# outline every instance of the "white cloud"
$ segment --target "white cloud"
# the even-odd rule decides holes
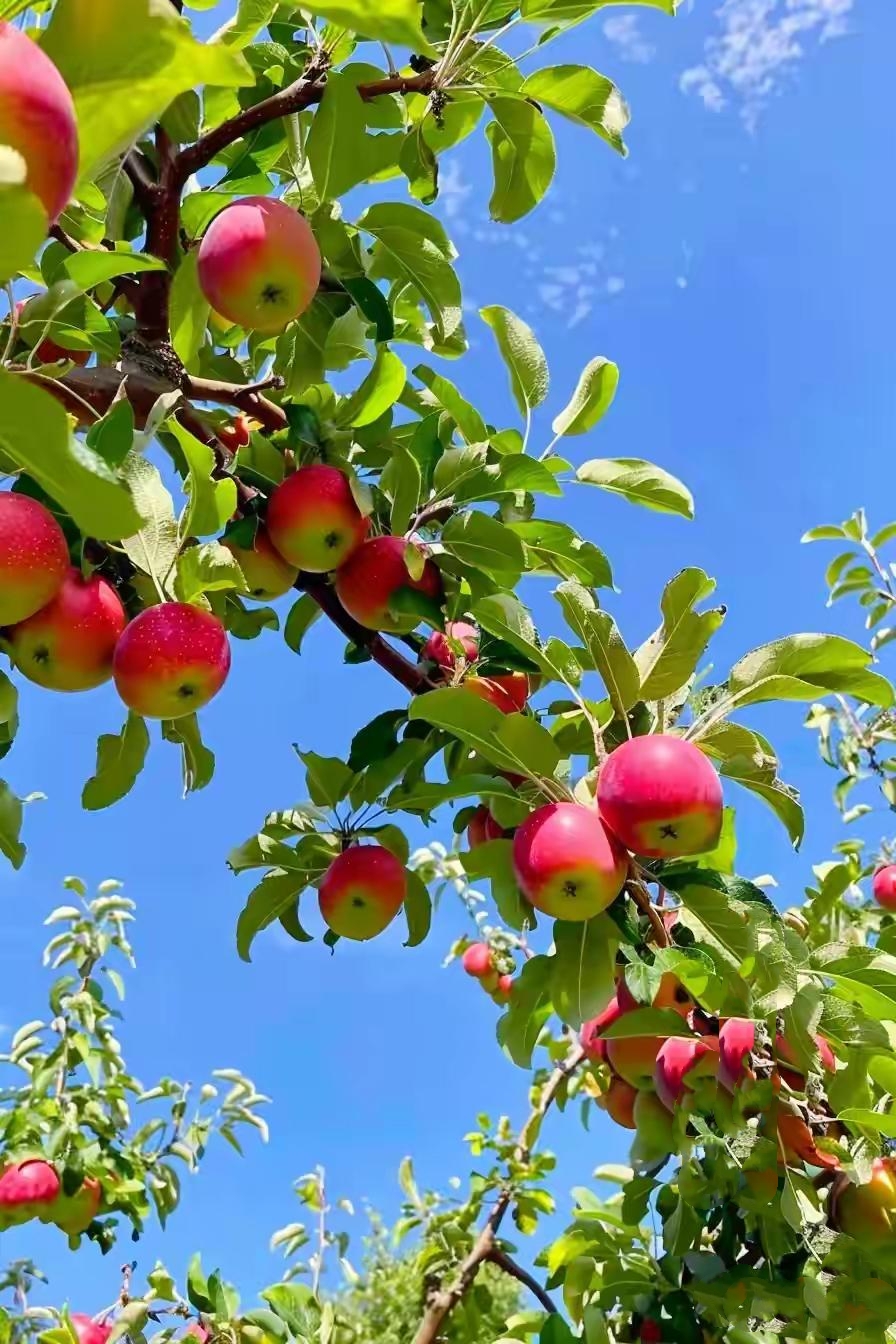
[[[466,221],[463,217],[467,209],[466,202],[472,191],[472,184],[466,180],[457,158],[453,157],[440,163],[438,200],[447,219],[454,222],[456,231],[466,232]]]
[[[645,39],[640,30],[639,23],[639,16],[635,14],[619,14],[606,19],[603,25],[604,36],[617,48],[617,53],[622,60],[642,64],[649,63],[657,52],[655,46]]]
[[[855,0],[725,0],[716,13],[722,31],[706,40],[702,62],[682,73],[680,84],[683,92],[696,93],[710,110],[719,111],[733,99],[741,104],[741,115],[749,128],[754,129],[768,100],[778,93],[793,68],[806,54],[806,42],[825,42],[848,33],[848,18]]]

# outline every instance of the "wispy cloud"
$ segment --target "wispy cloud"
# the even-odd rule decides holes
[[[656,53],[656,47],[642,35],[639,25],[639,16],[635,14],[619,14],[607,18],[603,25],[603,33],[610,43],[616,47],[617,53],[622,60],[642,64],[649,63]]]
[[[715,14],[722,30],[707,39],[701,63],[685,71],[680,82],[683,91],[697,94],[708,108],[717,112],[736,100],[748,129],[754,129],[769,99],[778,93],[796,64],[806,56],[807,44],[822,43],[848,33],[848,17],[854,6],[854,0],[725,0]]]

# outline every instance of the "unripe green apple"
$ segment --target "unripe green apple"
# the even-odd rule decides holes
[[[0,21],[0,144],[9,146],[25,160],[25,184],[41,200],[51,225],[55,223],[70,199],[77,179],[79,156],[76,114],[71,94],[55,65],[34,41],[7,21]]]
[[[88,690],[105,682],[112,676],[113,655],[126,623],[126,614],[115,588],[96,573],[85,579],[78,569],[70,567],[58,592],[42,609],[14,627],[7,634],[15,667],[28,679],[47,689],[69,692]]]
[[[718,842],[723,816],[723,800],[720,779],[708,758],[696,746],[680,737],[661,734],[633,738],[615,749],[601,767],[597,787],[598,808],[606,824],[631,852],[650,857],[671,858],[699,853],[714,847]]]
[[[434,607],[442,602],[443,592],[440,570],[429,557],[425,558],[420,578],[414,578],[408,568],[407,551],[416,544],[395,536],[380,536],[366,540],[337,572],[335,582],[336,591],[343,608],[364,628],[393,633],[410,633],[419,623],[419,617],[413,612],[404,613],[392,607],[395,597],[403,591],[419,593]]]
[[[246,582],[249,597],[258,601],[272,601],[284,595],[292,589],[298,577],[298,569],[283,558],[274,546],[266,529],[259,525],[251,547],[240,546],[225,537],[222,544],[231,552],[238,563]]]
[[[68,1197],[61,1191],[57,1199],[40,1219],[45,1222],[51,1222],[69,1235],[78,1235],[84,1232],[97,1215],[102,1199],[102,1188],[97,1180],[87,1177],[76,1192]]]
[[[269,536],[275,548],[292,566],[310,573],[324,573],[339,569],[358,550],[368,533],[370,520],[359,509],[346,474],[336,468],[325,464],[313,464],[299,469],[276,487],[269,500],[266,520]]]
[[[319,886],[319,905],[324,920],[333,932],[348,940],[366,941],[375,937],[389,925],[401,909],[407,890],[407,876],[405,868],[390,851],[379,845],[354,845],[333,859]]]
[[[1,492],[0,497],[0,627],[13,625],[35,614],[59,592],[70,566],[68,547],[62,530],[51,513],[39,502],[23,494]]]
[[[226,630],[217,617],[197,607],[184,603],[167,602],[144,610],[127,626],[116,647],[114,658],[114,678],[119,695],[128,707],[144,717],[174,719],[193,713],[208,703],[222,687],[230,670],[231,656]]]
[[[572,921],[584,921],[606,909],[622,890],[628,868],[628,857],[604,825],[594,809],[575,803],[550,803],[534,811],[516,831],[513,843],[513,861],[516,878],[523,893],[535,908],[555,918]]]

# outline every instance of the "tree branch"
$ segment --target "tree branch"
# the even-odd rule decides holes
[[[423,1319],[412,1344],[436,1344],[446,1318],[467,1293],[475,1280],[482,1264],[493,1259],[495,1253],[502,1254],[497,1246],[497,1233],[513,1199],[513,1189],[508,1185],[501,1193],[471,1250],[461,1263],[450,1285],[433,1292],[429,1297]],[[519,1135],[513,1158],[515,1165],[524,1164],[528,1159],[543,1119],[571,1074],[580,1066],[586,1055],[577,1042],[563,1061],[559,1063],[542,1089]],[[522,1280],[535,1291],[534,1281]],[[554,1311],[553,1303],[546,1309]]]
[[[513,1260],[506,1252],[496,1247],[487,1256],[488,1261],[525,1286],[530,1291],[549,1314],[557,1314],[557,1308],[548,1293],[535,1278]]]
[[[666,947],[671,944],[671,937],[662,917],[652,903],[649,892],[640,877],[633,870],[630,874],[626,884],[627,891],[639,909],[647,918],[651,926],[657,946]]]
[[[188,375],[184,383],[185,394],[194,400],[233,406],[258,420],[265,429],[275,432],[287,427],[287,418],[281,407],[261,394],[264,388],[282,385],[280,379],[272,378],[252,385],[242,385],[195,377]]]

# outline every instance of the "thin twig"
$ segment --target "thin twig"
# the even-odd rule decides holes
[[[671,945],[671,937],[661,916],[652,903],[649,893],[641,878],[631,869],[626,885],[628,892],[639,909],[647,918],[652,928],[656,944],[661,947],[667,947]]]
[[[516,1263],[506,1252],[496,1247],[487,1256],[488,1261],[493,1264],[525,1286],[530,1291],[549,1314],[556,1314],[558,1309],[547,1292],[538,1281],[521,1266]]]

